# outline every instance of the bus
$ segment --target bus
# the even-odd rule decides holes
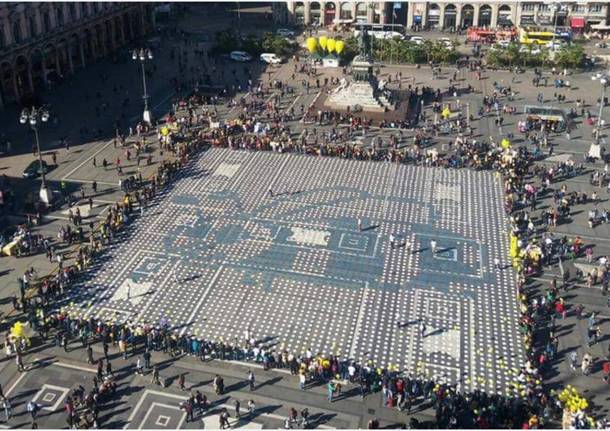
[[[554,40],[558,42],[570,43],[572,39],[572,32],[562,28],[558,28],[554,34],[553,31],[537,31],[520,29],[519,38],[520,43],[525,44],[533,44],[544,45],[548,44]]]
[[[524,29],[520,29],[519,36],[519,42],[522,44],[530,44],[545,45],[553,41],[554,37],[556,40],[557,36],[553,32],[549,31],[529,31]]]
[[[397,37],[401,38],[404,37],[404,26],[401,24],[382,24],[360,23],[355,23],[353,26],[354,32],[354,36],[358,37],[361,31],[366,29],[369,35],[377,39],[391,39]]]

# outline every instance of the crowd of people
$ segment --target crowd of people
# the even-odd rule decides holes
[[[150,362],[150,352],[157,351],[173,356],[189,355],[204,361],[212,359],[260,362],[265,369],[286,368],[298,379],[299,387],[304,390],[313,382],[326,383],[330,402],[342,397],[341,385],[347,383],[359,386],[361,396],[380,391],[385,405],[409,413],[430,408],[435,411],[436,425],[443,428],[540,428],[560,420],[563,406],[554,393],[546,390],[543,382],[557,353],[557,317],[565,318],[566,301],[555,281],[542,293],[529,280],[551,263],[589,253],[580,239],[556,238],[552,228],[570,218],[570,209],[576,205],[597,204],[597,198],[563,188],[552,192],[554,183],[584,171],[572,162],[563,162],[549,168],[535,164],[545,148],[554,148],[549,142],[553,131],[532,124],[523,134],[524,141],[533,143],[534,148],[503,146],[492,138],[480,139],[473,137],[471,123],[476,116],[461,114],[440,120],[422,110],[413,121],[386,122],[367,119],[365,114],[323,112],[301,107],[285,112],[280,109],[280,98],[269,100],[269,93],[288,87],[277,82],[266,88],[261,84],[252,89],[250,99],[241,98],[232,102],[241,109],[237,119],[219,122],[217,107],[224,97],[193,95],[174,104],[185,114],[179,118],[172,113],[166,119],[176,127],[171,133],[163,133],[160,126],[156,131],[161,151],[174,155],[171,161],[160,162],[156,173],[148,183],[136,177],[130,187],[123,187],[124,199],[112,205],[99,225],[90,224],[86,233],[78,214],[71,215],[71,225],[62,228],[58,239],[68,245],[77,244],[74,264],[64,265],[63,255],[41,241],[50,260],[57,259],[59,271],[36,284],[31,273],[25,276],[20,299],[13,302],[23,312],[42,340],[53,338],[56,345],[67,350],[78,340],[98,369],[91,391],[79,390],[70,396],[66,404],[70,427],[79,422],[99,427],[98,411],[106,396],[116,390],[107,353],[110,346],[115,346],[126,357],[135,357],[155,374]],[[451,384],[406,372],[388,369],[370,362],[360,363],[309,350],[305,352],[278,351],[251,337],[225,342],[177,334],[165,320],[141,324],[86,319],[67,309],[57,307],[67,290],[83,273],[96,266],[96,257],[117,240],[138,211],[145,212],[158,193],[189,160],[193,154],[209,146],[225,147],[235,150],[292,152],[310,155],[384,161],[451,168],[493,169],[504,182],[505,205],[515,243],[513,265],[518,275],[517,296],[521,313],[520,326],[528,362],[518,371],[513,396],[491,395],[481,391],[465,391],[462,382]],[[476,118],[493,118],[501,127],[503,116],[515,113],[508,103],[515,94],[511,88],[495,88],[492,94],[485,97]],[[454,86],[446,90],[414,87],[410,97],[439,106],[458,91]],[[563,288],[582,278],[608,286],[608,258],[593,274],[576,274],[576,280],[564,275]],[[391,129],[390,138],[374,140],[371,146],[357,142],[357,137],[366,137],[372,128]],[[9,335],[6,340],[7,351],[19,361],[28,344]],[[309,123],[298,137],[294,136],[287,122],[300,114]],[[533,213],[538,203],[553,192],[554,204],[537,219]],[[571,425],[578,428],[600,426],[590,416],[578,415]],[[449,150],[441,153],[428,147],[430,142],[440,138],[447,140]],[[94,342],[103,345],[105,357],[94,360],[91,346]],[[590,341],[594,343],[598,321],[592,316]],[[193,400],[186,403],[184,409],[202,405]],[[311,72],[295,65],[295,74]],[[591,180],[602,184],[605,172]],[[591,360],[583,358],[590,372]],[[411,427],[421,426],[412,418]]]

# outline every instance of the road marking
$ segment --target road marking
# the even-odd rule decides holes
[[[55,365],[60,367],[78,370],[88,372],[94,374],[98,372],[94,369],[82,366],[61,362],[54,362],[50,365]]]
[[[161,104],[162,104],[164,103],[176,93],[173,91],[164,97],[155,105],[150,109],[151,113],[158,108]],[[130,123],[132,123],[142,117],[142,115],[138,115],[130,117],[129,122]]]
[[[206,289],[201,296],[195,307],[192,312],[187,321],[189,323],[193,321],[193,319],[197,313],[203,302],[207,297],[209,292],[216,282],[220,274],[224,268],[224,265],[220,265],[218,269],[208,284]],[[181,336],[187,331],[187,326],[184,326],[179,335]]]
[[[187,399],[185,395],[181,396],[156,390],[146,389],[139,400],[134,409],[127,420],[123,429],[127,429],[137,414],[143,403],[145,398],[149,394],[165,397],[172,398],[183,402]],[[262,418],[266,417],[283,421],[287,417],[272,413],[264,413],[257,416]],[[227,404],[214,405],[214,409],[223,408],[229,410],[234,410],[234,406]],[[324,429],[334,429],[335,427],[320,424],[315,427],[317,428]],[[153,404],[162,404],[160,403],[153,402]],[[141,430],[141,427],[137,428]]]
[[[356,360],[355,356],[356,352],[356,342],[359,337],[365,313],[366,304],[368,296],[368,280],[363,289],[356,322],[354,333],[352,338],[351,343],[349,354],[349,360]]]
[[[63,180],[67,180],[71,182],[79,183],[84,184],[92,184],[94,181],[92,180],[84,180],[64,177]],[[114,186],[118,187],[118,183],[114,183],[102,181],[95,181],[98,185],[103,185]]]
[[[27,371],[23,371],[25,372],[22,372],[15,382],[13,383],[5,394],[8,399],[9,394],[17,387],[17,386],[26,375],[27,373]],[[37,359],[34,360],[37,361]]]
[[[97,151],[78,165],[62,178],[62,181],[65,181],[71,175],[78,170],[84,165],[87,163],[113,143],[113,139],[111,139],[105,144]]]
[[[298,100],[301,96],[300,94],[299,94],[285,111],[285,112],[289,112],[294,106]]]
[[[148,418],[152,412],[155,406],[164,407],[168,409],[182,411],[182,409],[178,407],[163,403],[153,402],[151,404],[139,426],[138,425],[138,429],[142,429]],[[180,420],[176,429],[182,429],[182,426],[187,415],[183,412]]]

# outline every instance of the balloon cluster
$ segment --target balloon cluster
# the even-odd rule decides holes
[[[342,40],[337,40],[330,38],[326,36],[320,36],[318,39],[311,37],[307,39],[306,44],[308,51],[312,54],[318,51],[326,52],[330,54],[334,53],[341,54],[345,47],[345,42]]]
[[[559,395],[559,400],[563,403],[564,407],[572,413],[576,413],[587,409],[589,405],[587,400],[579,395],[576,389],[569,384]]]

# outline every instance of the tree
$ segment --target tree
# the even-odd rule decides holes
[[[584,63],[585,55],[585,51],[581,45],[573,45],[561,48],[555,55],[555,62],[559,67],[566,68],[574,69],[582,67]]]
[[[508,45],[505,51],[505,56],[509,67],[512,67],[514,61],[519,57],[521,53],[519,44],[513,42]]]

